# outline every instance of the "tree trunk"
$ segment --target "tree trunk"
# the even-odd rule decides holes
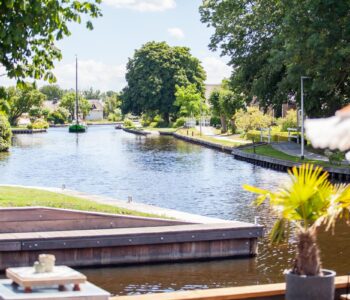
[[[316,276],[321,275],[321,264],[318,247],[316,243],[316,230],[308,230],[303,232],[299,232],[297,235],[298,242],[297,247],[297,254],[292,272],[299,275]]]
[[[168,112],[164,113],[163,114],[163,119],[166,123],[168,126],[170,122],[170,116]]]
[[[226,133],[227,131],[227,124],[226,117],[223,115],[220,116],[221,124],[221,133]]]
[[[236,131],[236,128],[235,121],[232,117],[230,120],[230,121],[232,133],[233,135]]]

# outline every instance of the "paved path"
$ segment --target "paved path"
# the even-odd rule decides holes
[[[292,156],[300,156],[301,151],[300,144],[295,143],[291,142],[282,142],[280,143],[271,143],[272,147],[277,150],[285,153]],[[305,150],[304,153],[305,158],[313,160],[317,160],[324,161],[328,162],[329,161],[327,157],[322,155],[316,154]]]

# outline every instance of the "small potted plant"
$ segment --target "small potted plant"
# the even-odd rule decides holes
[[[299,167],[294,167],[289,172],[290,180],[283,185],[275,192],[269,191],[246,185],[243,187],[249,191],[258,194],[255,204],[260,206],[267,199],[269,204],[276,213],[277,219],[271,231],[270,235],[272,243],[280,243],[284,241],[288,241],[289,233],[294,230],[297,241],[297,248],[295,261],[291,269],[286,271],[286,300],[302,300],[307,299],[330,300],[334,300],[334,282],[335,272],[321,268],[319,249],[316,240],[317,230],[322,224],[327,229],[335,225],[336,220],[341,217],[348,216],[348,210],[350,202],[350,186],[342,184],[332,184],[328,178],[328,173],[323,171],[321,167],[314,167],[313,165],[305,164]]]

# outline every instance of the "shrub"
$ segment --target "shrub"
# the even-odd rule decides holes
[[[288,141],[288,132],[275,132],[271,130],[271,142],[281,142]],[[246,137],[249,140],[256,142],[260,142],[260,130],[252,130],[247,132]],[[267,133],[266,131],[262,134],[264,134],[264,141],[267,141],[266,135],[267,137]],[[290,133],[295,135],[299,133],[297,133]]]
[[[40,119],[36,120],[36,121],[32,123],[27,125],[27,128],[30,129],[46,129],[50,126],[49,125],[45,120]]]
[[[187,120],[183,117],[180,117],[180,119],[179,117],[173,125],[174,128],[183,127],[185,125],[186,121]]]
[[[68,121],[69,116],[69,112],[67,109],[60,107],[58,109],[50,113],[49,114],[47,118],[48,121],[53,123],[56,124],[63,124]]]
[[[329,161],[329,163],[336,165],[341,165],[341,163],[345,158],[345,154],[343,152],[339,151],[333,151],[327,150],[324,152],[327,157],[328,157]]]
[[[238,129],[239,129],[246,133],[251,130],[256,130],[262,128],[267,128],[271,126],[273,122],[273,117],[260,111],[258,107],[252,106],[247,108],[247,111],[240,109],[234,116],[235,123]]]
[[[124,122],[124,127],[131,128],[131,127],[135,127],[135,124],[129,119],[125,119]]]
[[[0,152],[4,151],[8,151],[11,145],[11,140],[12,134],[9,122],[8,121],[7,117],[1,114],[0,115]]]
[[[221,121],[220,117],[214,116],[213,115],[210,119],[210,125],[216,127],[218,125],[222,126],[221,125]]]
[[[297,120],[297,112],[294,110],[289,110],[285,118],[279,118],[277,122],[281,129],[281,131],[288,131],[288,128],[297,128],[298,125]]]

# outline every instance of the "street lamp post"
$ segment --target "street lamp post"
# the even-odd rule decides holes
[[[304,159],[304,93],[303,80],[305,79],[309,79],[310,77],[305,76],[301,76],[301,159]]]
[[[200,118],[199,122],[200,128],[200,136],[202,136],[202,99],[200,99]]]

